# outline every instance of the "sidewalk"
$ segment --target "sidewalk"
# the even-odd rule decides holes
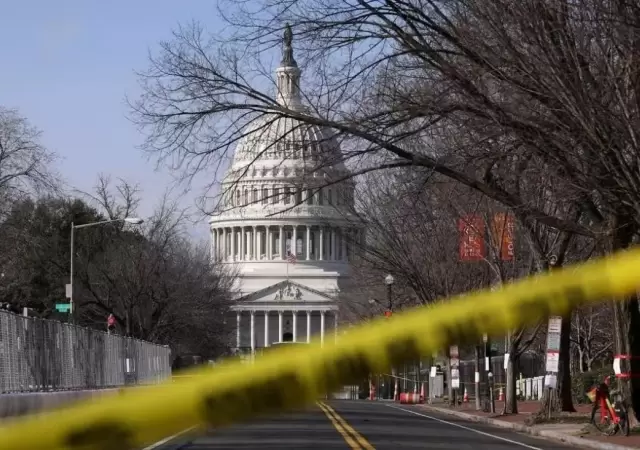
[[[496,414],[493,414],[475,410],[475,404],[472,399],[471,403],[464,403],[457,407],[451,407],[444,403],[435,403],[431,405],[421,405],[425,409],[449,414],[472,421],[486,423],[499,427],[513,429],[517,431],[558,441],[584,449],[619,450],[636,449],[640,448],[640,434],[633,433],[629,436],[604,436],[588,424],[592,405],[575,405],[577,413],[563,413],[554,419],[553,423],[529,425],[527,420],[540,409],[540,402],[534,401],[518,402],[518,415],[501,415],[505,403],[496,401]]]

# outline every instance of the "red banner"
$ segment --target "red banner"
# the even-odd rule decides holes
[[[470,215],[460,219],[458,224],[459,238],[459,252],[460,260],[465,261],[473,261],[482,260],[485,256],[485,244],[484,239],[485,227],[483,218],[478,215]]]
[[[512,214],[499,213],[494,215],[492,230],[493,234],[493,241],[495,245],[500,245],[499,249],[500,259],[503,261],[512,261],[514,257],[515,225],[515,220]]]

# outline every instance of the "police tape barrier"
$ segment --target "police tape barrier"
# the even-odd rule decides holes
[[[466,295],[432,306],[413,309],[350,330],[349,336],[334,344],[282,348],[256,359],[254,364],[243,364],[237,360],[191,371],[192,377],[181,378],[160,386],[127,390],[121,395],[5,423],[0,429],[0,450],[76,450],[137,449],[194,426],[222,426],[236,423],[263,414],[313,404],[318,397],[344,384],[357,382],[372,373],[380,373],[394,366],[440,350],[454,342],[460,344],[475,342],[483,333],[496,334],[524,325],[532,325],[550,315],[563,315],[578,305],[610,298],[619,299],[637,290],[640,264],[640,250],[632,250],[567,271],[563,270],[510,284],[495,292],[482,292]]]

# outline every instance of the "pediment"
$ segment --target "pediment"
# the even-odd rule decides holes
[[[336,301],[329,293],[321,292],[298,283],[287,281],[283,281],[263,289],[246,295],[238,299],[238,302],[247,303],[275,303],[279,304],[294,303],[331,303]]]

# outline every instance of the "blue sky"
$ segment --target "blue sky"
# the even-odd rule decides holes
[[[61,157],[58,168],[71,186],[87,191],[92,189],[100,172],[140,184],[145,202],[140,214],[148,214],[171,182],[170,174],[155,172],[153,161],[147,161],[137,147],[143,138],[127,119],[128,110],[124,100],[125,95],[135,98],[138,89],[134,70],[146,69],[148,50],[153,50],[159,41],[170,38],[171,31],[178,23],[197,19],[213,30],[224,25],[218,20],[215,0],[184,1],[168,0],[112,0],[107,2],[91,0],[22,0],[18,2],[4,2],[0,17],[0,105],[17,109],[43,132],[43,143]],[[194,228],[194,236],[206,236],[206,225],[204,221]],[[192,202],[198,192],[186,196],[184,202]]]

